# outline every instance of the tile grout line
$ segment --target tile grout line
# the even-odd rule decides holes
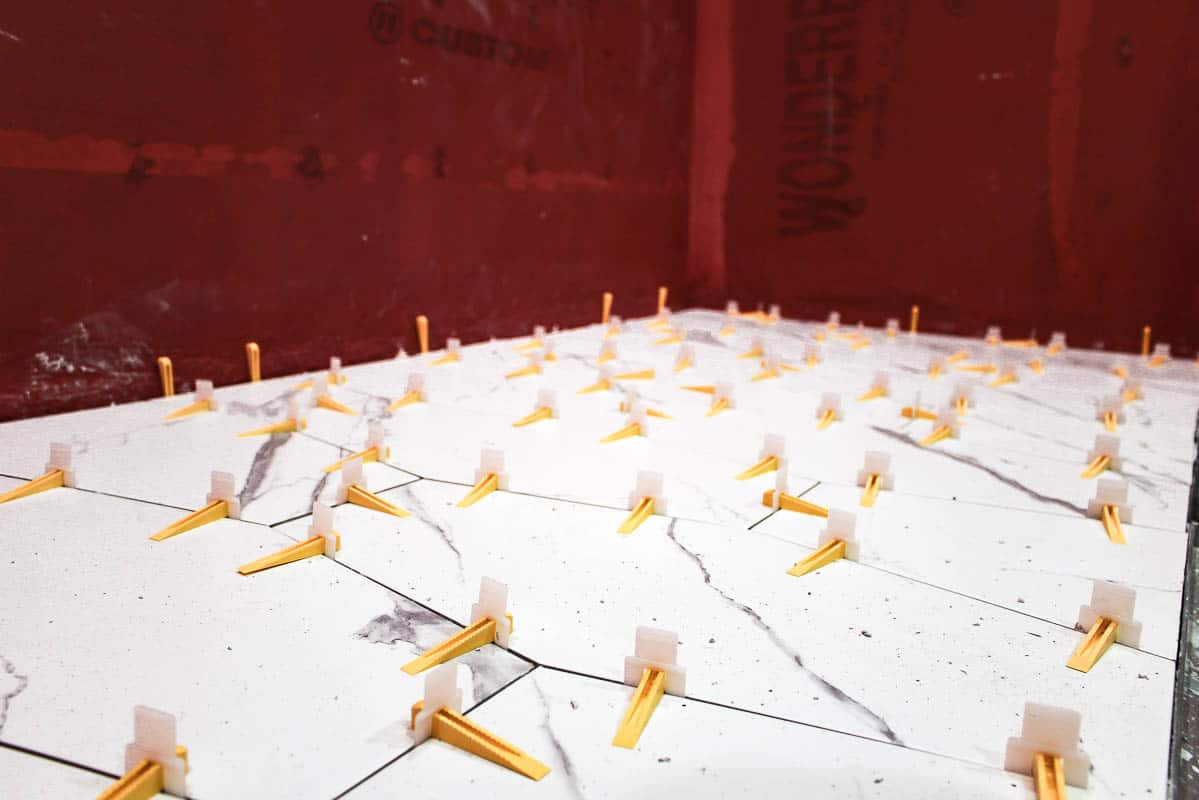
[[[0,741],[0,750],[11,750],[35,758],[41,758],[64,766],[82,770],[115,781],[119,780],[122,776],[59,756],[10,742]],[[191,800],[191,794],[185,796],[183,800]],[[164,790],[163,796],[174,796],[166,795]]]
[[[114,780],[118,780],[121,776],[113,773],[59,756],[6,741],[0,740],[0,749],[7,749],[33,757],[42,758],[66,766],[79,769]]]
[[[688,695],[680,697],[671,695],[679,700],[733,712],[826,732],[835,735],[845,736],[880,745],[894,747],[905,751],[932,756],[974,766],[981,766],[1003,772],[1001,768],[982,762],[903,744],[802,720],[795,719]],[[636,687],[616,679],[547,664],[539,664],[540,668],[546,671],[571,675],[577,677],[635,689]]]
[[[124,500],[136,503],[181,511],[190,511],[194,510],[182,507],[156,501],[105,492],[100,490],[77,487],[58,487],[61,488],[69,488],[75,491],[107,497],[120,500]],[[26,482],[33,479],[8,474],[6,473],[0,473],[0,478],[9,478],[15,480]]]
[[[341,792],[335,795],[332,800],[339,800],[398,762],[406,756],[416,750],[419,744],[411,744],[407,748]],[[490,700],[533,673],[540,668],[539,664],[534,663],[530,669],[517,676],[489,695],[463,711],[463,715],[469,714]]]
[[[859,561],[850,561],[852,565],[892,576],[904,581],[920,585],[979,603],[1001,611],[1041,622],[1064,630],[1078,632],[1077,628],[1064,623],[1038,616],[1029,612],[1009,607],[1001,603],[976,596],[909,575],[886,569],[876,564]],[[1137,647],[1120,644],[1123,648],[1172,663],[1175,663],[1173,658]],[[816,548],[811,548],[793,541],[773,534],[763,533],[762,535],[783,543],[793,545],[814,552]]]

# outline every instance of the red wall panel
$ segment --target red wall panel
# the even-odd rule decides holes
[[[1177,353],[1193,353],[1199,341],[1199,199],[1197,195],[1199,108],[1198,8],[1187,0],[1129,3],[1083,0],[1001,3],[978,0],[794,0],[748,4],[706,0],[700,15],[731,9],[732,161],[722,215],[727,281],[710,294],[713,301],[726,293],[748,304],[779,301],[788,315],[819,316],[836,307],[847,321],[905,318],[910,304],[920,303],[924,328],[980,335],[987,324],[998,324],[1013,338],[1065,329],[1073,344],[1135,350],[1145,323]],[[699,41],[698,52],[720,48],[720,41]],[[701,15],[697,31],[715,30]]]
[[[267,374],[320,368],[331,353],[352,362],[414,348],[412,316],[429,314],[435,339],[517,335],[533,323],[573,325],[594,319],[601,290],[617,292],[617,314],[647,313],[659,282],[672,285],[672,304],[781,302],[788,315],[817,316],[837,307],[848,321],[880,322],[920,303],[924,328],[970,334],[999,323],[1011,337],[1066,329],[1073,343],[1133,350],[1145,322],[1180,354],[1195,351],[1199,296],[1196,132],[1199,122],[1199,10],[1185,0],[1129,4],[1090,0],[993,4],[984,0],[626,0],[405,0],[327,5],[310,1],[175,5],[121,0],[5,10],[0,23],[0,258],[3,267],[0,419],[155,394],[154,356],[172,355],[181,385],[203,376],[221,383],[243,379],[242,342],[259,340]]]
[[[597,319],[601,291],[617,292],[615,314],[649,313],[658,283],[681,283],[685,266],[694,10],[686,0],[610,3],[593,0],[407,0],[332,4],[310,0],[168,4],[120,0],[7,9],[0,25],[0,264],[4,264],[4,343],[0,351],[0,419],[149,396],[157,391],[155,356],[172,355],[181,386],[203,376],[222,383],[245,379],[243,342],[260,341],[266,375],[321,367],[333,353],[350,363],[415,348],[413,317],[428,314],[435,344],[452,334],[469,341],[524,332],[533,323],[575,325]]]

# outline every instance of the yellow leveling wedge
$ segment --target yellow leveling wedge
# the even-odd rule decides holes
[[[576,393],[580,395],[600,391],[605,391],[611,389],[612,385],[610,381],[606,379],[601,379],[595,383],[581,389]]]
[[[541,421],[552,418],[553,410],[547,407],[543,407],[537,409],[513,423],[513,427],[523,427]]]
[[[214,500],[203,507],[193,512],[158,532],[149,538],[154,541],[162,541],[198,527],[228,517],[229,507],[225,500]]]
[[[198,413],[212,411],[213,409],[212,401],[208,399],[202,399],[194,402],[165,416],[163,420],[171,421],[189,416]]]
[[[352,485],[346,488],[346,502],[372,510],[402,518],[410,516],[409,512],[376,495],[368,490],[357,485]]]
[[[1089,479],[1094,478],[1109,468],[1111,457],[1107,455],[1100,455],[1095,457],[1085,469],[1080,474],[1081,478]]]
[[[1042,360],[1038,358],[1034,358],[1028,362],[1028,367],[1038,375],[1042,375],[1044,372],[1044,364]]]
[[[930,366],[928,370],[928,377],[931,379],[935,379],[939,377],[943,373],[943,369],[940,364],[935,364]]]
[[[169,357],[163,356],[157,359],[164,397],[170,397],[175,395],[173,368],[172,362]]]
[[[643,671],[642,677],[626,709],[612,743],[613,745],[630,749],[635,747],[642,733],[664,694],[665,684],[665,674],[662,670],[647,666]]]
[[[992,387],[999,387],[1017,382],[1017,378],[1014,372],[1009,371],[1005,371],[989,384]]]
[[[261,381],[261,353],[259,345],[255,342],[247,342],[245,348],[250,381],[256,383]]]
[[[346,381],[346,376],[337,374],[331,372],[326,375],[325,382],[331,386],[344,384]],[[312,388],[314,383],[313,379],[307,379],[291,387],[293,390],[298,391],[307,390]]]
[[[680,387],[685,390],[705,394],[714,395],[716,391],[716,387],[713,385],[688,385],[686,386]]]
[[[1125,544],[1127,543],[1119,516],[1118,508],[1114,505],[1109,504],[1103,506],[1101,517],[1102,523],[1110,541],[1116,544]]]
[[[1118,418],[1116,412],[1110,411],[1104,412],[1104,423],[1105,429],[1109,432],[1116,432],[1118,428]]]
[[[640,423],[630,423],[623,428],[599,440],[600,443],[608,443],[624,439],[643,435]]]
[[[97,800],[150,800],[164,790],[164,771],[162,765],[149,760],[142,760],[117,781],[98,796]]]
[[[496,619],[484,617],[438,644],[403,666],[403,671],[410,675],[415,675],[494,642],[496,638],[497,624]],[[511,615],[507,616],[511,624]]]
[[[550,768],[452,709],[443,707],[431,717],[431,736],[458,748],[497,764],[534,780],[540,780],[550,772]],[[414,717],[423,705],[423,700],[413,706]]]
[[[707,417],[711,417],[729,408],[729,401],[727,397],[722,397],[714,400],[706,414]]]
[[[423,401],[422,393],[418,390],[414,389],[407,392],[402,396],[388,405],[386,411],[391,412],[410,405]]]
[[[306,429],[306,420],[289,418],[255,429],[237,434],[237,438],[245,438],[278,433],[294,433]]]
[[[656,345],[680,344],[683,340],[683,336],[677,333],[674,333],[654,341]]]
[[[739,355],[738,358],[740,359],[759,358],[763,356],[763,350],[760,346],[756,346]]]
[[[844,557],[846,549],[845,542],[839,539],[835,539],[827,542],[808,556],[795,564],[786,573],[797,577],[805,575]]]
[[[350,461],[357,459],[361,459],[364,463],[377,462],[380,460],[379,450],[376,446],[351,454],[324,468],[322,472],[329,473],[339,471],[343,465]]]
[[[63,487],[65,483],[65,472],[61,469],[53,469],[38,477],[16,487],[0,495],[0,503],[4,503],[55,488]]]
[[[826,430],[836,420],[836,412],[832,409],[826,409],[818,420],[817,430]]]
[[[637,504],[622,524],[618,527],[617,532],[623,534],[628,534],[633,532],[654,513],[654,498],[650,497],[643,497]]]
[[[325,536],[316,535],[306,540],[292,545],[239,567],[238,572],[243,575],[248,575],[293,562],[322,555],[326,553]],[[340,551],[340,534],[336,538],[336,549]]]
[[[949,356],[945,359],[947,363],[955,363],[965,359],[969,356],[965,350],[961,350]]]
[[[618,374],[613,376],[613,380],[649,380],[655,378],[655,371],[651,369]]]
[[[901,416],[905,418],[912,419],[934,420],[938,417],[935,412],[925,409],[919,409],[908,406],[901,408]]]
[[[505,375],[505,379],[511,379],[533,375],[542,373],[542,368],[540,362],[535,362],[527,366],[510,372]]]
[[[1067,800],[1066,788],[1065,775],[1061,757],[1044,753],[1036,753],[1034,759],[1033,776],[1037,800]]]
[[[462,508],[470,507],[497,489],[498,485],[498,476],[495,474],[487,474],[481,478],[463,498],[457,503],[457,507]]]
[[[766,456],[761,459],[755,464],[735,476],[735,480],[748,480],[778,469],[779,465],[779,460],[777,456]]]
[[[873,507],[881,486],[881,480],[879,474],[872,474],[868,476],[860,501],[861,507]]]
[[[461,361],[460,360],[460,354],[457,352],[449,352],[432,362],[432,366],[438,366]]]
[[[427,316],[422,314],[416,317],[416,322],[419,346],[421,354],[429,353],[429,322]]]
[[[919,445],[924,447],[931,446],[943,440],[952,436],[952,428],[948,425],[943,425],[936,428],[930,435],[919,441]]]
[[[883,397],[887,395],[887,389],[882,386],[875,386],[868,391],[857,398],[858,401],[866,401]]]
[[[327,395],[321,395],[317,397],[316,405],[321,408],[334,411],[348,415],[357,416],[357,412],[351,408]]]
[[[1107,651],[1116,640],[1118,631],[1118,625],[1114,620],[1099,616],[1073,653],[1067,663],[1069,668],[1082,672],[1089,672],[1102,655]]]
[[[998,371],[998,367],[993,364],[965,364],[956,368],[960,371],[983,374],[990,374]]]
[[[751,378],[751,382],[755,382],[780,377],[780,373],[779,369],[771,368],[767,368],[758,373]]]
[[[829,514],[828,509],[784,492],[779,494],[779,509],[797,512],[815,516],[827,518]],[[763,495],[762,502],[764,506],[774,508],[775,490],[767,490]]]

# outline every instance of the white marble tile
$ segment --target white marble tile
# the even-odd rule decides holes
[[[821,483],[802,498],[828,508],[846,509],[858,515],[862,546],[859,562],[955,591],[1027,615],[1070,627],[1077,623],[1079,607],[1090,601],[1092,580],[1111,580],[1137,590],[1137,618],[1143,622],[1141,649],[1172,660],[1177,650],[1179,611],[1187,546],[1186,537],[1140,526],[1125,526],[1128,545],[1111,544],[1099,521],[905,495],[899,492],[881,492],[873,508],[860,508],[861,487]],[[784,510],[759,524],[753,530],[815,549],[826,520]]]
[[[801,579],[785,572],[809,550],[753,531],[653,517],[630,536],[614,533],[623,512],[497,493],[468,509],[453,509],[462,488],[424,481],[385,494],[418,518],[393,521],[348,508],[345,514],[364,530],[342,553],[341,561],[418,600],[439,608],[468,607],[484,574],[510,584],[517,632],[512,647],[540,663],[618,680],[634,627],[641,623],[678,630],[684,644],[679,659],[689,670],[687,695],[994,766],[1002,763],[1002,744],[1026,698],[1086,709],[1089,721],[1087,739],[1102,786],[1157,797],[1164,791],[1164,757],[1169,738],[1173,668],[1171,660],[1126,648],[1109,650],[1099,668],[1084,675],[1063,666],[1079,639],[1075,631],[858,564],[839,562]],[[1096,697],[1120,697],[1119,703],[1095,705]],[[299,524],[282,528],[298,536]]]
[[[506,451],[511,491],[625,508],[639,469],[661,471],[666,477],[673,513],[683,518],[751,525],[768,513],[761,505],[761,492],[731,479],[749,464],[708,452],[698,453],[687,445],[685,438],[667,438],[663,431],[676,420],[652,420],[649,436],[602,444],[598,440],[625,425],[625,417],[616,407],[616,397],[582,397],[591,406],[576,417],[545,421],[523,428],[512,427],[513,418],[424,403],[404,409],[382,419],[392,452],[391,463],[425,477],[467,484],[473,483],[483,447],[493,447]],[[365,430],[358,430],[355,435],[338,443],[343,449],[356,450],[365,442]],[[736,432],[737,418],[731,415],[727,420],[713,419],[711,428]],[[815,482],[796,475],[793,482],[795,491],[803,491]]]
[[[612,747],[610,741],[634,687],[538,668],[467,716],[551,767],[551,772],[538,783],[434,739],[429,739],[348,794],[351,800],[398,797],[447,797],[483,793],[495,798],[539,796],[582,798],[683,797],[721,798],[734,797],[786,798],[801,797],[912,798],[1032,798],[1031,781],[1028,777],[801,725],[734,711],[668,695],[661,700],[635,750]],[[1101,797],[1100,793],[1071,789],[1070,797]]]
[[[0,535],[7,547],[0,568],[4,613],[0,615],[0,661],[27,680],[19,693],[10,693],[0,739],[115,774],[123,771],[123,747],[132,737],[132,707],[140,703],[178,714],[179,739],[190,750],[189,792],[196,798],[258,797],[329,798],[403,750],[385,734],[398,706],[418,682],[399,670],[412,657],[457,629],[452,623],[321,556],[246,577],[236,573],[237,566],[292,543],[277,530],[226,519],[155,544],[146,537],[178,517],[176,510],[81,491],[57,489],[0,506]],[[528,669],[530,665],[494,646],[465,656],[468,700],[485,697]],[[364,535],[350,518],[338,517],[343,543]]]
[[[169,398],[0,425],[0,473],[29,478],[42,474],[51,442],[69,442],[79,488],[189,509],[201,507],[210,485],[210,472],[217,470],[234,473],[242,505],[242,518],[252,522],[272,523],[309,512],[313,499],[329,493],[323,468],[346,454],[312,437],[287,434],[240,439],[236,435],[284,417],[286,404],[278,393],[280,378],[274,385],[252,384],[216,390],[222,409],[168,422],[162,419],[168,411],[188,405],[190,397]],[[370,477],[378,488],[400,485],[414,476],[383,465],[370,465]],[[308,413],[314,429],[322,419],[345,416],[320,408]]]
[[[1096,495],[1096,479],[1083,479],[1080,474],[1087,464],[1040,457],[1032,450],[1021,451],[977,445],[971,441],[971,428],[964,428],[961,439],[948,439],[926,448],[917,442],[931,430],[931,423],[919,421],[911,425],[875,426],[873,430],[891,440],[890,450],[897,456],[919,461],[919,468],[907,471],[913,479],[912,492],[926,496],[951,497],[976,502],[1085,516],[1087,501]],[[1133,463],[1116,475],[1129,481],[1129,498],[1135,523],[1181,533],[1185,529],[1186,505],[1189,483],[1175,477],[1148,475]],[[976,480],[984,475],[991,480]]]
[[[114,782],[114,778],[6,747],[0,745],[0,796],[25,800],[63,800],[67,798],[90,798],[98,796]],[[157,793],[154,798],[164,800],[170,796]]]
[[[679,474],[680,483],[700,487],[721,513],[680,512],[709,521],[754,523],[751,509],[740,510],[742,491],[712,479],[749,458],[752,464],[765,432],[785,433],[793,440],[792,471],[797,480],[848,480],[866,449],[911,450],[897,457],[921,475],[922,484],[909,483],[912,492],[1078,515],[1094,485],[1075,478],[1099,428],[1093,417],[1092,398],[1074,398],[1082,416],[1067,434],[1048,432],[1036,406],[1004,396],[1005,388],[978,387],[979,407],[965,422],[962,437],[925,452],[909,440],[923,436],[928,423],[903,421],[898,410],[921,390],[928,403],[953,389],[954,376],[930,383],[924,373],[931,347],[900,338],[893,343],[873,332],[876,344],[858,352],[836,337],[825,342],[825,361],[809,371],[802,361],[804,339],[814,330],[813,326],[740,324],[738,333],[726,339],[713,335],[723,323],[722,315],[687,312],[674,316],[679,326],[692,328],[699,366],[677,376],[672,369],[675,347],[654,345],[657,334],[642,320],[627,322],[616,369],[655,368],[654,381],[628,381],[649,405],[674,416],[672,420],[652,420],[648,438],[596,447],[596,439],[623,426],[619,391],[578,397],[574,390],[594,380],[593,352],[602,340],[598,326],[552,335],[561,357],[540,376],[507,381],[503,372],[524,358],[512,341],[463,347],[461,363],[430,367],[440,353],[348,368],[350,391],[374,391],[376,404],[402,393],[408,371],[421,368],[430,377],[431,403],[385,415],[385,425],[404,444],[403,466],[430,478],[471,482],[479,448],[489,444],[505,448],[522,468],[513,474],[523,492],[608,504],[622,495],[630,473],[645,466]],[[1189,479],[1188,456],[1163,453],[1158,439],[1132,435],[1155,429],[1129,423],[1126,470],[1141,523],[1181,530],[1181,505]],[[760,367],[756,360],[738,359],[757,334],[802,368],[779,379],[755,383],[748,380]],[[532,410],[539,388],[554,388],[559,396],[561,419],[513,431],[510,423]],[[736,409],[706,418],[710,397],[681,390],[686,384],[709,384],[726,379],[735,381]],[[822,391],[840,391],[846,418],[825,432],[816,432],[814,416]],[[881,368],[892,374],[892,396],[863,403],[854,401]],[[365,436],[362,423],[312,434],[351,449]],[[1044,393],[1051,380],[1018,383],[1023,392]],[[1185,431],[1186,414],[1159,415]],[[1100,370],[1090,370],[1099,381],[1119,382]],[[1024,431],[1023,419],[1039,420]]]
[[[40,475],[51,441],[70,441],[82,489],[192,509],[203,502],[212,468],[235,472],[247,520],[281,527],[223,521],[156,546],[145,540],[179,512],[88,492],[59,490],[0,507],[0,530],[14,554],[0,564],[0,585],[24,588],[0,619],[0,656],[31,681],[11,698],[0,739],[117,772],[136,702],[179,711],[181,738],[193,750],[195,796],[332,797],[407,749],[406,712],[422,683],[397,669],[415,654],[457,629],[442,617],[385,590],[366,577],[465,623],[483,574],[508,582],[516,618],[515,652],[563,668],[616,679],[638,623],[679,629],[691,697],[736,707],[665,698],[678,747],[659,763],[607,746],[628,689],[542,669],[482,706],[495,711],[495,730],[554,766],[548,786],[528,782],[433,742],[420,746],[357,789],[355,796],[411,791],[452,792],[462,779],[492,790],[626,797],[649,780],[652,787],[722,796],[742,788],[771,796],[787,792],[799,772],[817,793],[874,792],[874,796],[1030,796],[1027,779],[995,771],[1028,698],[1084,710],[1083,745],[1095,760],[1092,791],[1071,796],[1163,796],[1183,538],[1199,372],[1189,361],[1147,371],[1138,358],[1072,349],[1045,360],[1045,375],[1020,366],[1017,384],[979,388],[961,437],[927,449],[914,445],[930,426],[906,422],[898,411],[919,393],[924,406],[942,404],[962,373],[927,378],[928,359],[966,349],[972,362],[1024,362],[1033,354],[979,340],[863,330],[871,345],[857,350],[837,334],[822,343],[823,362],[804,364],[804,349],[824,325],[783,320],[773,326],[740,319],[725,338],[723,313],[684,311],[672,317],[686,331],[698,364],[682,373],[672,371],[679,346],[660,344],[647,319],[627,321],[617,341],[619,371],[653,369],[653,381],[621,381],[671,420],[650,420],[648,436],[609,444],[597,440],[625,424],[620,391],[577,395],[598,377],[599,325],[551,334],[558,357],[539,376],[504,378],[527,361],[518,340],[467,345],[461,363],[432,366],[440,352],[346,367],[332,395],[358,413],[307,410],[308,428],[300,435],[239,441],[234,434],[281,418],[303,375],[217,389],[223,410],[165,424],[186,396],[0,425],[0,475]],[[756,461],[767,433],[787,436],[789,491],[822,504],[854,506],[859,491],[851,485],[868,449],[891,452],[898,486],[883,494],[866,526],[862,564],[839,562],[798,580],[784,573],[813,546],[823,521],[783,511],[764,522],[763,491],[774,486],[773,474],[737,482],[732,476]],[[392,450],[390,465],[367,464],[370,488],[381,490],[420,475],[458,484],[423,481],[384,494],[417,516],[395,519],[347,505],[337,509],[341,566],[321,557],[244,579],[233,570],[291,538],[305,538],[305,515],[316,498],[330,499],[338,479],[320,471],[339,457],[363,447],[370,420],[381,419]],[[1120,430],[1136,524],[1126,526],[1129,544],[1118,548],[1082,515],[1096,482],[1078,478],[1095,435],[1094,401],[1120,388],[1111,365],[1122,360],[1145,381]],[[1086,676],[1063,667],[1080,635],[1071,628],[1091,577],[1112,578],[1137,587],[1144,650],[1116,646]],[[654,517],[628,537],[615,533],[639,469],[661,469],[673,518]],[[516,656],[488,647],[460,659],[470,702],[486,697],[529,666]],[[452,507],[473,481],[482,447],[498,446],[507,452],[511,491],[486,498],[470,510]],[[760,360],[739,358],[757,338],[800,370],[754,383]],[[682,386],[733,381],[737,407],[709,418],[709,399]],[[511,423],[533,409],[539,389],[554,389],[560,418],[516,430]],[[423,370],[431,402],[386,412],[405,389],[409,373]],[[842,394],[844,420],[815,431],[815,410],[823,392]],[[876,374],[891,374],[890,397],[856,403]],[[814,755],[816,767],[788,771],[785,780],[766,765]],[[766,750],[729,747],[727,731],[745,729]],[[818,730],[737,711],[759,711],[869,738]],[[867,763],[885,780],[858,780]]]

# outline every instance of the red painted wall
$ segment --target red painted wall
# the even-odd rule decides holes
[[[428,0],[172,4],[86,0],[63,8],[30,4],[0,12],[0,320],[0,419],[150,396],[158,392],[154,357],[172,355],[181,390],[194,379],[244,380],[243,342],[261,342],[266,375],[320,368],[333,353],[350,363],[414,348],[413,315],[430,315],[434,339],[519,335],[534,323],[574,325],[596,319],[601,290],[617,292],[616,314],[649,313],[658,283],[672,286],[671,304],[780,302],[787,315],[817,317],[836,307],[846,320],[879,323],[920,303],[923,328],[977,335],[990,323],[1017,337],[1066,329],[1073,344],[1135,349],[1144,323],[1182,355],[1199,345],[1199,149],[1199,10],[1188,0],[994,3],[983,0]]]
[[[733,295],[743,303],[780,302],[786,315],[819,317],[838,308],[844,320],[880,324],[920,303],[924,329],[979,335],[991,323],[1013,338],[1065,329],[1072,344],[1134,350],[1145,323],[1177,353],[1194,353],[1199,341],[1199,139],[1199,6],[1187,0],[1128,3],[1082,0],[1001,3],[982,0],[800,0],[754,3],[702,0],[697,51],[720,52],[719,27],[705,21],[731,10],[732,162],[721,216],[705,215],[701,224],[722,227],[727,281],[710,292],[712,302]]]
[[[428,314],[435,346],[453,334],[467,341],[525,333],[533,323],[577,325],[598,319],[602,290],[616,292],[615,314],[652,313],[659,283],[681,285],[685,266],[694,10],[686,0],[610,3],[591,0],[398,0],[392,5],[307,0],[185,3],[86,0],[65,6],[16,4],[0,13],[0,252],[4,288],[0,295],[0,419],[152,396],[158,392],[156,356],[171,355],[180,388],[203,376],[224,383],[246,379],[243,342],[260,341],[265,375],[321,368],[334,353],[350,363],[415,349],[414,315]]]

